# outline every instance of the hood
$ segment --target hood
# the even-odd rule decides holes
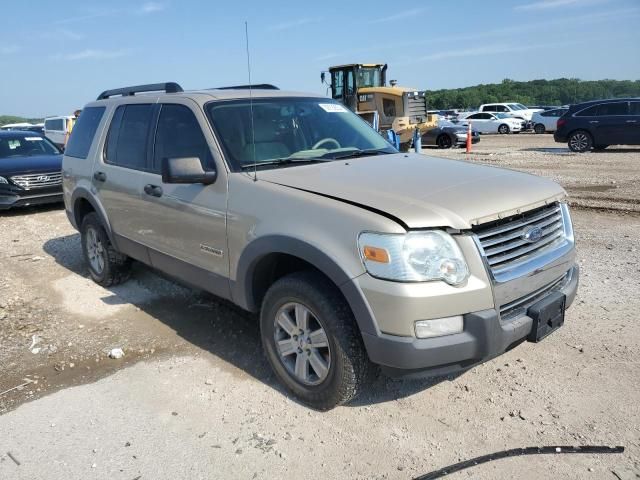
[[[0,175],[4,176],[15,175],[19,175],[33,173],[44,173],[61,171],[62,167],[62,155],[44,155],[40,156],[31,156],[0,158]]]
[[[459,161],[421,155],[400,153],[259,171],[257,179],[330,197],[386,213],[407,228],[448,227],[459,229],[468,229],[473,225],[493,220],[560,199],[565,196],[564,190],[556,183],[540,177],[514,171]]]

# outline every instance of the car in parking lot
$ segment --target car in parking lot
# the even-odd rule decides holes
[[[567,107],[535,112],[532,117],[533,129],[536,134],[551,133],[555,131],[557,127],[557,120],[568,111]]]
[[[57,202],[62,202],[62,178],[61,173],[62,155],[59,149],[50,141],[38,133],[13,130],[0,131],[0,211],[15,207]]]
[[[439,148],[446,149],[455,146],[461,146],[466,144],[468,128],[463,126],[446,121],[440,120],[437,127],[431,129],[425,132],[420,140],[423,147],[428,146],[435,146]],[[472,144],[477,144],[480,140],[480,136],[478,130],[472,129]]]
[[[465,125],[470,121],[474,130],[484,134],[501,133],[499,134],[518,133],[524,129],[525,121],[510,116],[504,113],[472,112],[471,113],[461,114],[458,118],[458,124]]]
[[[375,364],[391,375],[441,375],[461,371],[500,355],[526,339],[536,343],[564,324],[564,313],[576,295],[579,271],[575,258],[574,236],[565,190],[550,180],[509,170],[411,153],[400,153],[365,122],[337,101],[310,94],[241,87],[186,92],[174,82],[106,90],[84,108],[69,140],[63,162],[64,199],[68,220],[81,232],[81,248],[91,279],[106,288],[127,280],[133,258],[257,314],[264,352],[276,376],[298,399],[322,411],[351,400],[365,387]]]
[[[554,135],[554,141],[561,143],[567,143],[570,150],[581,153],[593,150],[602,150],[611,145],[640,145],[640,98],[620,98],[618,99],[598,100],[571,105],[569,109],[557,122],[557,129]]]

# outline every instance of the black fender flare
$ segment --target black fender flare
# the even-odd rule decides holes
[[[256,301],[253,283],[255,270],[260,261],[270,254],[279,253],[291,255],[305,261],[313,266],[331,280],[343,294],[353,313],[362,333],[378,334],[378,330],[372,313],[361,290],[349,275],[328,255],[318,248],[302,240],[282,235],[270,235],[256,239],[246,246],[238,262],[236,280],[232,284],[232,296],[235,303],[252,312],[257,312],[260,307]]]
[[[89,203],[100,219],[111,242],[115,247],[114,236],[109,223],[107,220],[106,213],[99,203],[87,188],[83,187],[77,187],[72,194],[71,203],[72,224],[79,230],[82,226],[78,224],[77,219],[76,204],[78,200],[83,199],[89,202]]]

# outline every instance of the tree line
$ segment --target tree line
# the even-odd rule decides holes
[[[427,91],[427,100],[429,109],[439,110],[456,108],[461,109],[476,109],[482,104],[500,102],[515,102],[527,105],[565,105],[598,99],[624,97],[640,97],[640,80],[611,80],[583,81],[579,79],[572,79],[563,78],[551,80],[516,81],[509,79],[505,79],[499,84],[484,84],[458,89],[446,89]]]
[[[9,115],[0,115],[0,127],[7,124],[20,123],[30,123],[34,124],[41,123],[45,120],[42,118],[26,118],[17,116]]]

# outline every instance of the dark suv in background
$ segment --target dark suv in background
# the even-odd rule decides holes
[[[640,145],[640,98],[619,98],[621,99],[598,100],[572,105],[567,112],[557,121],[557,129],[554,135],[555,142],[566,143],[573,152],[586,152],[592,149],[601,150],[611,145]]]

